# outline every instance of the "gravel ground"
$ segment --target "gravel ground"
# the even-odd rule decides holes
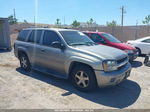
[[[0,51],[0,109],[48,109],[104,109],[121,108],[134,109],[150,109],[150,96],[149,98],[150,92],[150,67],[147,67],[142,64],[144,59],[144,58],[140,57],[132,63],[133,69],[131,75],[129,79],[114,87],[102,89],[97,89],[96,91],[88,93],[83,93],[78,91],[66,80],[59,79],[36,71],[27,72],[23,71],[19,68],[19,63],[12,52],[8,52]]]

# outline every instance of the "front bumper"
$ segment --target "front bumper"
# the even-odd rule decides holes
[[[104,87],[116,85],[123,81],[123,80],[128,79],[126,78],[130,76],[131,68],[131,64],[129,63],[127,63],[124,67],[116,71],[110,72],[99,71],[95,71],[97,82],[98,86],[100,87]]]
[[[130,53],[128,54],[129,58],[130,62],[131,61],[135,60],[138,56],[138,52],[136,51],[133,52],[135,53]]]

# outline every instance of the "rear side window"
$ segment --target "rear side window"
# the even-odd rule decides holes
[[[28,42],[36,43],[40,43],[42,32],[42,30],[33,30],[30,35],[28,39]]]
[[[56,41],[61,42],[61,40],[59,36],[56,32],[50,31],[45,31],[43,39],[43,45],[49,46],[54,42]]]
[[[29,30],[24,30],[20,32],[17,40],[24,41],[25,41],[29,33]]]

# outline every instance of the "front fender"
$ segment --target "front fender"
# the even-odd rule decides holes
[[[69,69],[71,64],[73,63],[71,62],[77,62],[86,64],[90,66],[95,70],[102,70],[102,65],[100,60],[92,60],[82,57],[77,56],[73,56],[68,59],[67,60],[65,66],[66,64],[65,68],[67,75],[69,73]]]

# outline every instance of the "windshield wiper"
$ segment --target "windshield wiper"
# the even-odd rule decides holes
[[[96,45],[96,43],[92,42],[86,42],[82,43],[73,43],[69,44],[72,46],[79,45]]]
[[[86,42],[86,45],[98,45],[96,43],[92,42]]]
[[[79,45],[87,45],[84,43],[71,43],[70,45],[72,46]]]

